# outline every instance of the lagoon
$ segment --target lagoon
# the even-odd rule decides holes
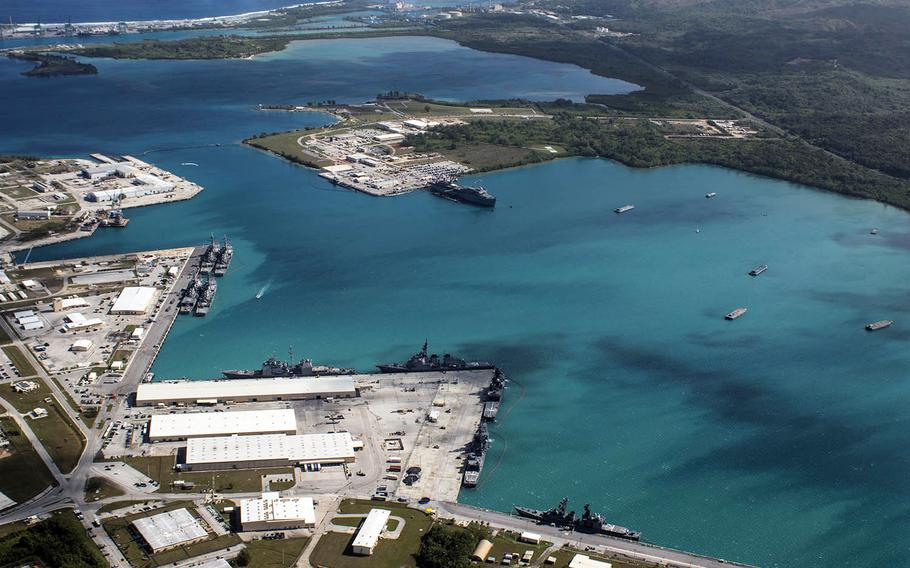
[[[80,156],[92,151],[138,154],[207,187],[193,201],[129,211],[129,228],[101,230],[92,238],[32,251],[34,260],[198,244],[210,234],[230,234],[237,253],[207,319],[179,319],[153,368],[158,377],[213,377],[223,368],[250,367],[293,344],[296,355],[368,371],[377,362],[408,357],[428,337],[432,348],[498,362],[513,380],[493,435],[493,449],[478,489],[461,493],[464,502],[506,511],[515,503],[545,508],[567,495],[578,510],[585,501],[617,523],[643,531],[645,540],[765,566],[901,565],[910,542],[910,459],[905,451],[910,400],[910,323],[910,216],[896,209],[723,169],[691,165],[639,171],[604,160],[572,159],[465,179],[485,185],[500,200],[493,213],[463,206],[420,193],[382,200],[339,189],[307,170],[235,143],[250,133],[327,123],[323,114],[258,113],[254,105],[326,99],[358,101],[388,89],[414,90],[439,98],[540,97],[634,88],[555,64],[476,52],[428,38],[296,43],[290,50],[252,61],[182,62],[99,61],[100,76],[31,80],[18,76],[19,62],[0,62],[1,151]],[[888,331],[867,334],[862,325],[885,317],[897,321]],[[738,305],[750,313],[732,323],[722,316]],[[771,267],[757,279],[745,274],[760,262]],[[628,202],[637,209],[620,217],[612,209]]]

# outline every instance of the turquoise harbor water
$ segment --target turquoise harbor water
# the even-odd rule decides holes
[[[31,253],[35,260],[196,244],[210,234],[230,233],[238,252],[207,319],[180,318],[154,367],[159,377],[212,377],[223,367],[251,366],[292,344],[298,355],[366,370],[378,361],[406,358],[428,336],[433,347],[500,363],[513,380],[480,488],[461,493],[464,502],[507,511],[513,503],[545,507],[568,495],[577,509],[587,501],[615,522],[642,530],[648,541],[766,566],[900,566],[910,547],[910,460],[906,451],[910,397],[910,304],[910,216],[892,208],[703,165],[636,171],[608,161],[575,159],[470,178],[487,186],[500,200],[495,212],[482,211],[418,193],[392,199],[377,199],[335,188],[307,170],[235,143],[249,133],[325,123],[324,115],[255,113],[256,103],[365,99],[384,89],[407,89],[449,98],[570,95],[634,88],[592,76],[576,68],[475,52],[432,39],[301,43],[288,52],[249,62],[98,62],[101,75],[38,81],[17,76],[24,64],[0,61],[0,151],[82,156],[91,151],[140,154],[207,187],[193,201],[129,211],[131,226]],[[898,323],[881,333],[865,333],[862,325],[886,317]],[[732,323],[721,317],[737,306],[748,306],[749,314]],[[767,273],[754,279],[745,273],[759,262],[771,265]],[[618,217],[613,208],[634,202],[636,210]]]

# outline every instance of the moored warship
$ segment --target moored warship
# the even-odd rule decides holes
[[[518,506],[513,507],[519,516],[531,519],[541,524],[545,524],[571,528],[579,532],[594,534],[601,534],[636,541],[640,540],[641,532],[633,531],[625,527],[605,522],[602,515],[591,512],[589,504],[585,504],[583,514],[577,518],[574,511],[567,511],[568,498],[563,498],[558,506],[544,511]]]
[[[484,465],[486,453],[490,445],[490,439],[486,424],[482,422],[475,433],[471,443],[471,449],[468,454],[465,463],[462,484],[466,487],[475,487],[478,483],[480,474]]]
[[[492,195],[484,188],[480,186],[462,186],[452,181],[446,180],[438,180],[433,182],[428,186],[428,190],[435,195],[455,201],[485,207],[495,207],[496,201],[496,197]]]
[[[492,363],[477,361],[467,361],[445,353],[441,358],[436,354],[428,354],[428,344],[426,340],[420,352],[416,353],[406,362],[385,363],[376,365],[381,373],[400,373],[433,371],[482,370],[496,368]]]
[[[225,236],[221,247],[217,255],[213,270],[214,276],[219,277],[224,276],[231,262],[233,254],[233,247],[227,236]]]
[[[329,375],[344,375],[353,374],[356,370],[349,368],[343,368],[320,365],[314,365],[310,359],[304,359],[297,363],[292,363],[280,360],[273,356],[264,361],[259,369],[251,370],[222,370],[224,378],[234,379],[297,377],[303,377]],[[289,353],[292,361],[293,361],[293,354]]]

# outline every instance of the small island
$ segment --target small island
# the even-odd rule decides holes
[[[99,72],[94,65],[80,62],[73,58],[54,54],[29,51],[8,51],[8,57],[35,63],[35,67],[21,74],[30,77],[46,77],[76,75],[94,75]]]

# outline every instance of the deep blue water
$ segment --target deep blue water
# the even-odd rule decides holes
[[[200,243],[210,233],[231,235],[238,253],[208,318],[179,319],[154,368],[159,377],[214,377],[221,368],[250,366],[293,345],[297,355],[367,370],[378,361],[406,358],[427,336],[434,348],[498,362],[514,380],[494,435],[494,448],[478,490],[462,492],[462,501],[503,510],[516,503],[545,507],[568,495],[577,509],[587,501],[615,522],[639,529],[653,542],[767,566],[902,566],[910,545],[910,458],[906,451],[910,397],[910,303],[910,215],[872,202],[856,201],[794,185],[701,165],[635,171],[605,160],[574,159],[470,178],[487,186],[500,200],[494,213],[455,204],[421,193],[381,200],[333,187],[312,172],[235,143],[247,133],[325,123],[324,115],[257,113],[257,102],[298,102],[328,98],[359,100],[392,87],[457,98],[600,92],[618,86],[574,68],[464,50],[436,40],[397,39],[307,43],[261,60],[231,62],[99,62],[100,76],[37,81],[18,76],[21,63],[0,61],[0,150],[66,155],[100,151],[138,154],[158,148],[146,158],[204,185],[207,189],[190,202],[128,211],[131,226],[31,253],[36,260]],[[871,335],[863,324],[886,318],[897,320],[893,328]],[[751,310],[742,319],[727,323],[721,316],[739,305]],[[759,262],[771,265],[768,273],[753,279],[745,273]],[[618,217],[612,209],[633,202],[636,210]]]

